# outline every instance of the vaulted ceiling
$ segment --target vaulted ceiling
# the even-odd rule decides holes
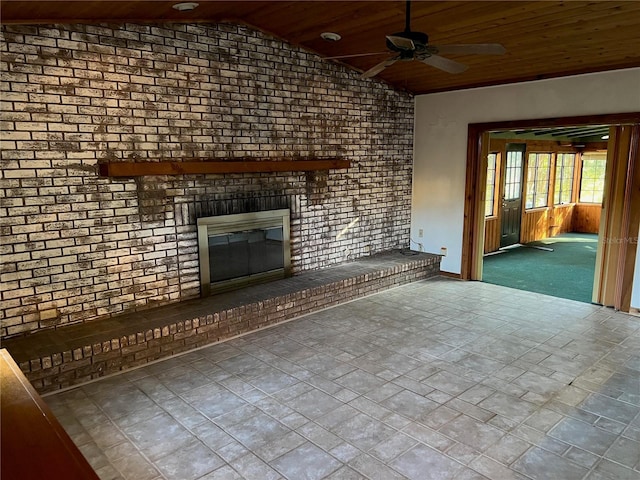
[[[640,1],[472,1],[464,2],[442,1],[413,1],[411,11],[411,30],[428,33],[430,44],[501,43],[507,50],[505,55],[445,55],[470,67],[465,72],[458,74],[447,73],[416,61],[396,62],[377,76],[397,88],[415,93],[426,93],[486,85],[493,85],[640,66]],[[357,70],[364,71],[388,57],[384,36],[405,30],[405,1],[301,1],[216,1],[198,0],[199,6],[192,11],[180,12],[172,8],[176,1],[30,1],[2,0],[0,7],[1,23],[111,23],[134,22],[156,23],[171,22],[230,22],[246,24],[326,57],[377,52],[381,54],[339,60]],[[343,39],[332,43],[319,38],[322,32],[337,32]]]

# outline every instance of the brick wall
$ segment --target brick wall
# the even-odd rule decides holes
[[[320,268],[373,253],[409,245],[413,113],[413,99],[374,80],[360,80],[357,73],[260,33],[236,25],[3,26],[1,50],[1,183],[0,187],[2,323],[2,338],[64,324],[81,322],[199,296],[199,280],[195,218],[205,203],[236,197],[280,195],[290,199],[292,214],[292,260],[294,272]],[[343,158],[353,161],[349,171],[273,174],[193,175],[115,179],[98,177],[97,163],[128,160],[236,159],[244,157],[279,159],[314,158]]]

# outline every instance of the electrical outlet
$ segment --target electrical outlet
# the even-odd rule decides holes
[[[419,229],[418,232],[418,237],[421,238],[423,237],[423,229]]]
[[[447,256],[447,248],[445,247],[441,247],[440,250],[442,256]]]

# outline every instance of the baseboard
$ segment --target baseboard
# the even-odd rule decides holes
[[[439,274],[439,275],[444,276],[449,278],[460,279],[461,279],[461,274],[457,273],[453,273],[444,271],[440,271]]]

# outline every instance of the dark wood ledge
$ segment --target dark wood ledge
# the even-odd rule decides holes
[[[238,160],[216,161],[165,161],[153,162],[149,161],[141,162],[114,162],[99,164],[99,175],[106,177],[131,177],[151,175],[211,174],[238,173],[260,173],[306,171],[311,171],[350,168],[351,160],[329,159],[327,160]]]
[[[4,479],[93,480],[99,480],[97,475],[55,417],[51,411],[31,385],[5,349],[0,349],[1,429],[2,442],[0,475]]]

